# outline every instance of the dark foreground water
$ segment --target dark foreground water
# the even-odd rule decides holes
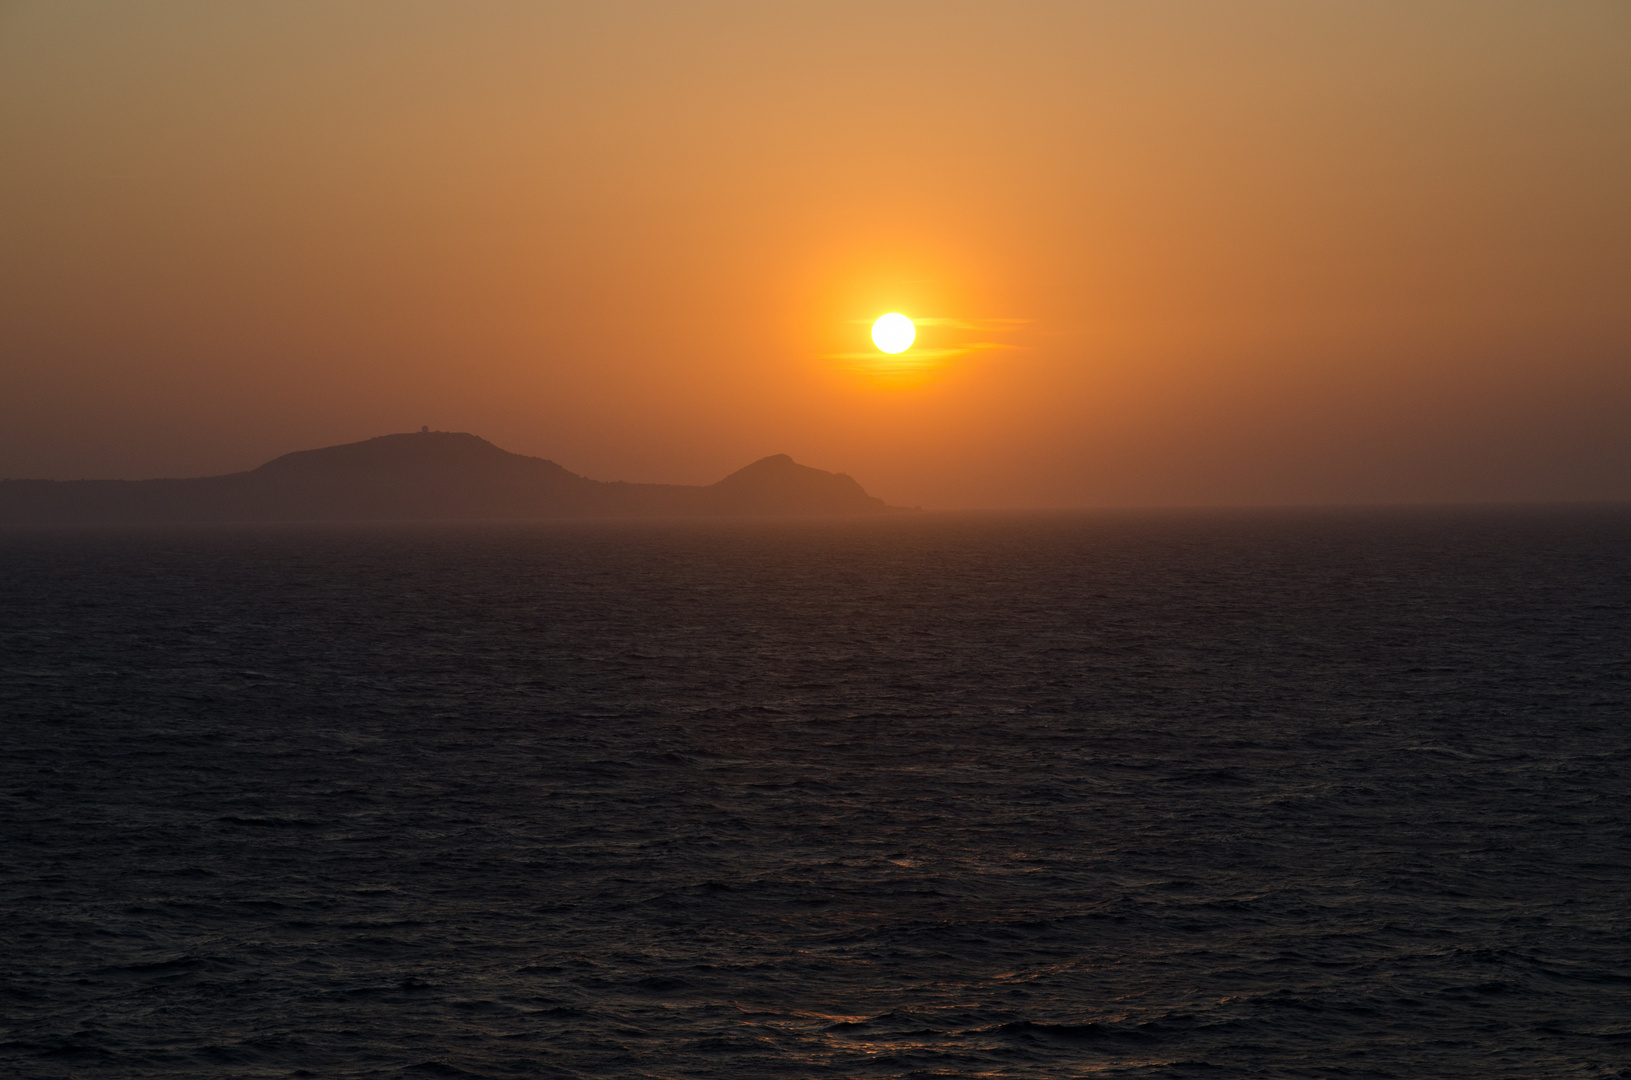
[[[915,518],[843,524],[0,533],[0,1075],[26,1077],[1631,1077],[1631,510]]]

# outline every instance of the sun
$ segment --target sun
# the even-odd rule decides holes
[[[915,340],[916,329],[912,321],[906,316],[896,313],[882,315],[873,325],[871,335],[876,346],[885,353],[898,354],[909,348]]]

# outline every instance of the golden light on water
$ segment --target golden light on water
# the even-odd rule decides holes
[[[896,354],[903,352],[913,344],[916,336],[916,328],[912,321],[902,314],[890,313],[882,316],[874,322],[871,333],[872,339],[876,346],[885,353]]]

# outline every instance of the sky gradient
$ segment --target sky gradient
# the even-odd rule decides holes
[[[1631,499],[1631,4],[1620,0],[1502,2],[706,3],[284,3],[0,3],[0,477],[180,477],[247,469],[280,453],[425,426],[471,432],[598,479],[704,483],[772,452],[852,475],[889,502],[938,507]],[[891,367],[867,337],[872,319],[892,310],[920,319],[914,363]]]

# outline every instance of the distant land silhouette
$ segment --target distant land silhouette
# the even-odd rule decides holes
[[[287,454],[248,472],[188,479],[51,481],[45,480],[0,480],[0,523],[223,522],[353,521],[652,517],[847,515],[878,514],[892,510],[849,476],[799,465],[784,453],[761,459],[709,486],[600,482],[580,476],[551,461],[508,452],[473,434],[424,431]]]

